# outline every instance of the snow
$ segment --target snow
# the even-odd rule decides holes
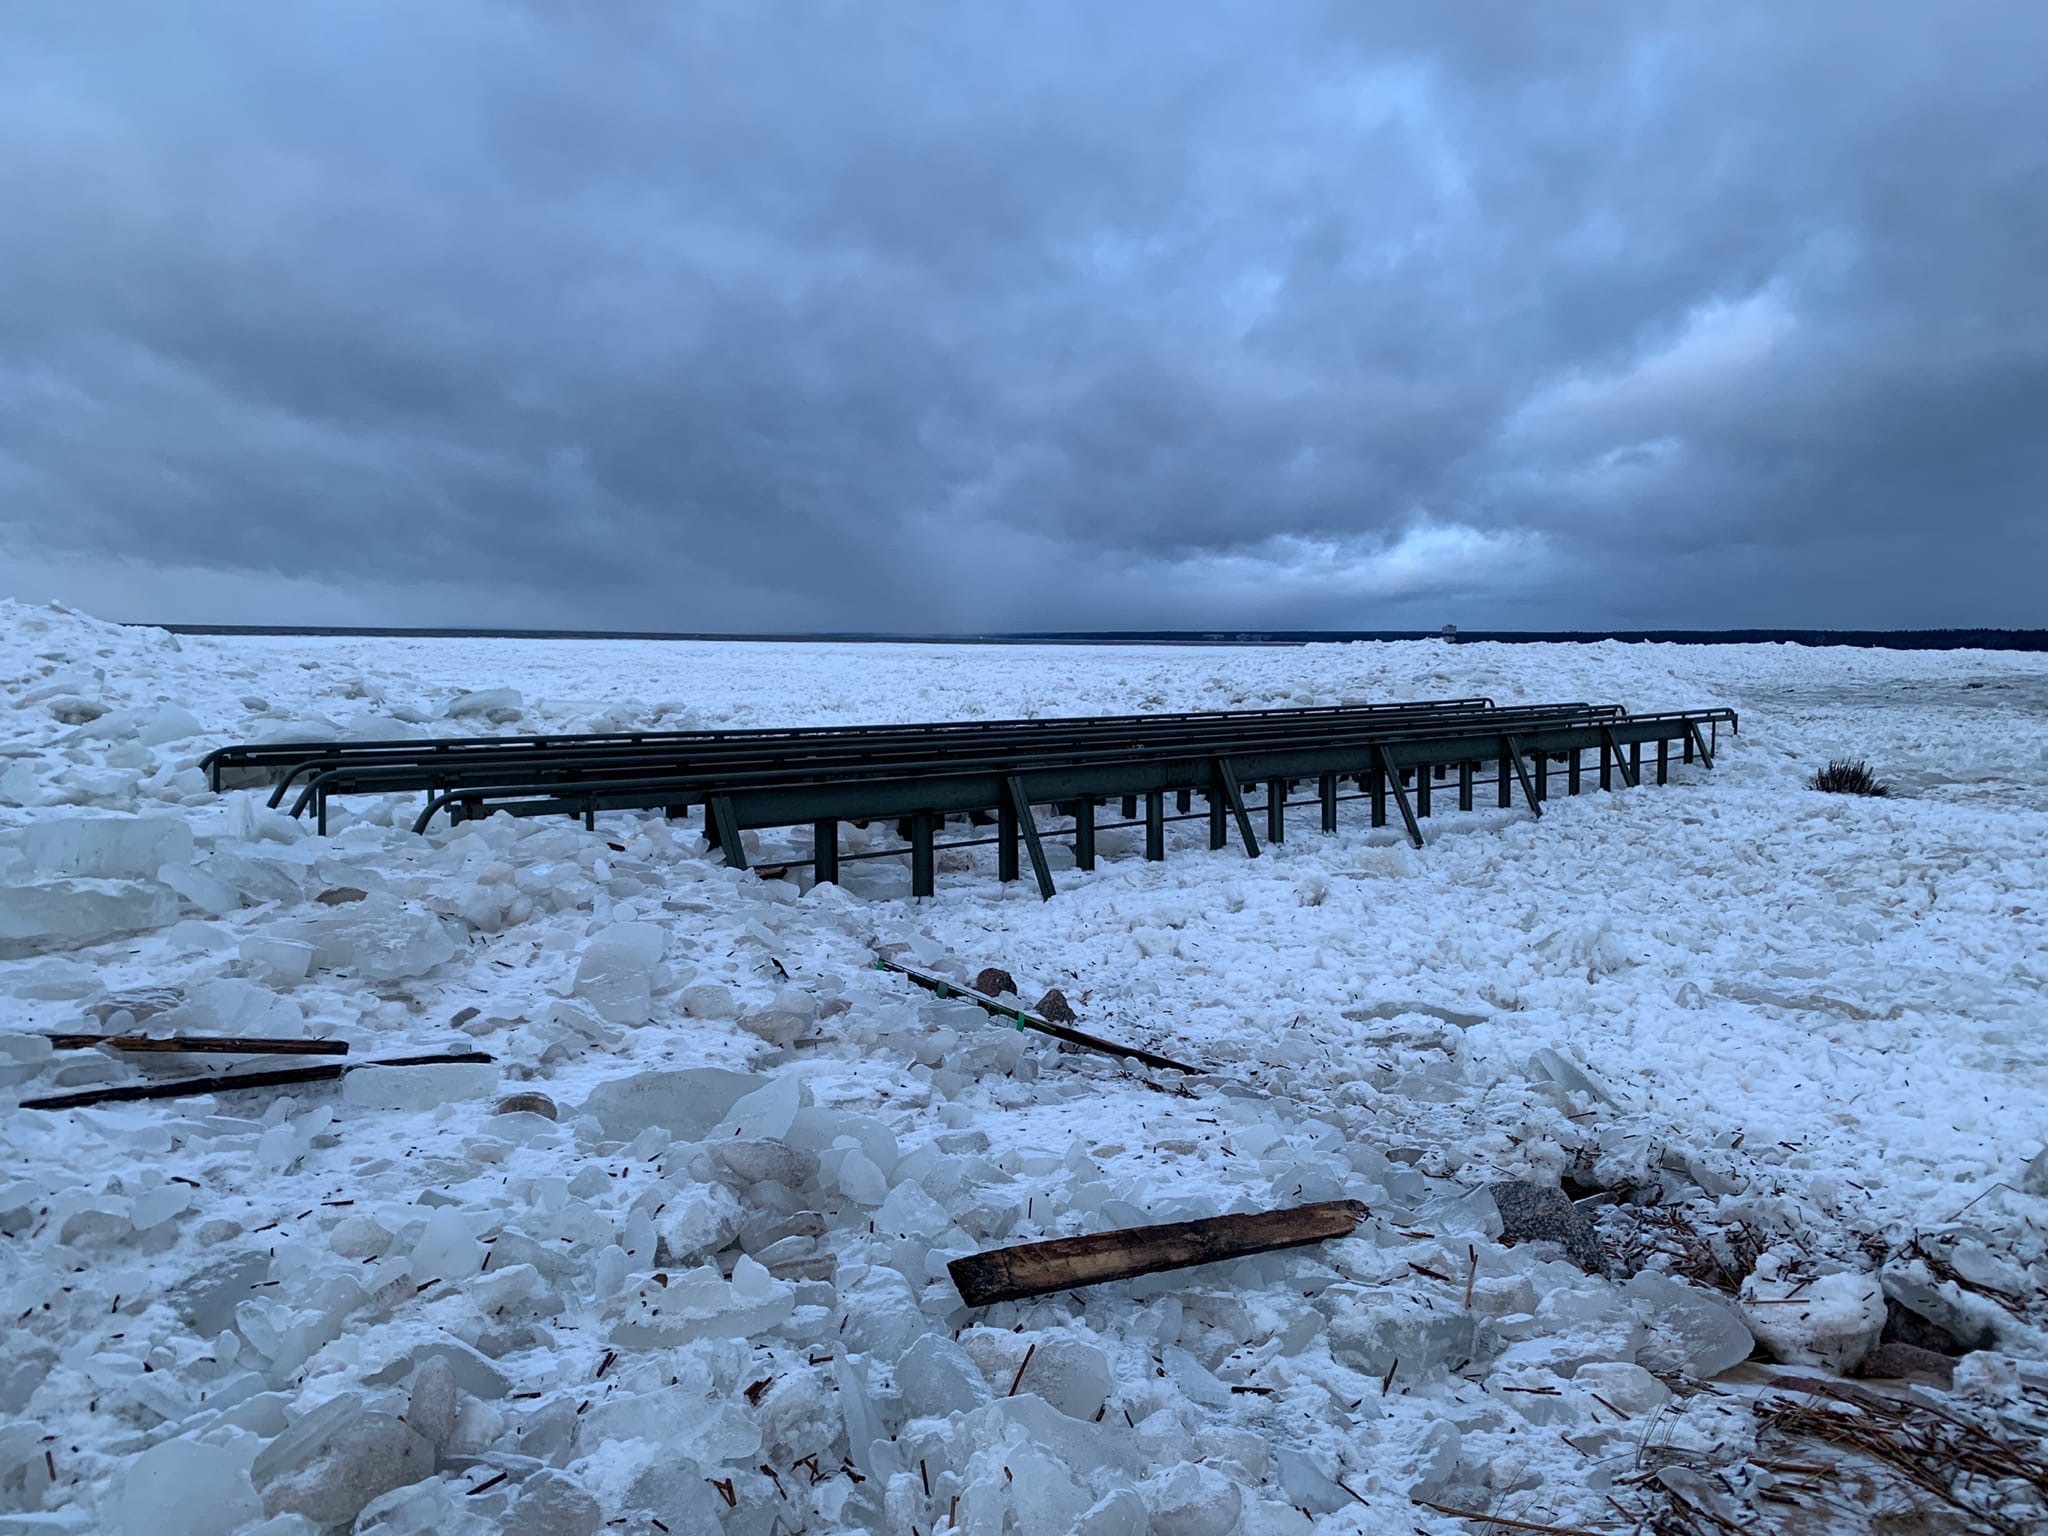
[[[1596,1528],[1656,1491],[1625,1481],[1653,1439],[1666,1482],[1744,1513],[1760,1357],[1809,1373],[1851,1369],[1899,1302],[1971,1345],[1950,1408],[2035,1426],[2047,1363],[2048,658],[1748,647],[1395,645],[1190,649],[176,637],[0,603],[0,1300],[12,1322],[0,1376],[0,1529],[427,1532],[840,1529],[1229,1532],[1466,1530],[1418,1501]],[[693,826],[635,814],[409,832],[416,797],[337,803],[324,840],[246,791],[208,792],[196,761],[226,741],[526,730],[660,729],[1313,704],[1468,694],[1741,709],[1715,771],[1674,763],[1670,786],[1432,818],[1420,852],[1349,807],[1335,837],[1302,813],[1257,862],[1178,828],[1163,866],[1110,830],[1093,874],[1060,863],[1056,900],[994,881],[992,850],[948,856],[936,901],[912,904],[899,862],[849,863],[843,889],[724,869]],[[1347,1240],[971,1313],[947,1280],[946,1259],[1007,1242],[1338,1197],[1372,1212]],[[13,1101],[102,1082],[223,1070],[222,1060],[50,1050],[37,1032],[99,1028],[342,1038],[351,1060],[477,1049],[493,1063],[362,1069],[330,1084],[44,1114]],[[965,983],[988,965],[1071,999],[1085,1029],[1207,1065],[1185,1088],[1009,1028],[873,967],[878,949]],[[1841,755],[1866,757],[1897,792],[1882,802],[1815,795],[1803,777]],[[1512,1181],[1544,1187],[1550,1234],[1501,1222]],[[768,831],[755,861],[802,854],[804,834]]]

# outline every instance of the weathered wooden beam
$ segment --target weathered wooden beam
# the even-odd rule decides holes
[[[493,1058],[479,1051],[431,1054],[358,1063],[334,1063],[308,1067],[218,1075],[203,1078],[120,1086],[21,1100],[19,1108],[52,1110],[203,1095],[239,1089],[286,1086],[339,1079],[348,1072],[380,1067],[491,1062]]]
[[[45,1036],[57,1050],[105,1047],[130,1053],[198,1053],[300,1055],[346,1055],[350,1049],[346,1041],[288,1038],[181,1035],[161,1037],[127,1034],[82,1033],[50,1033]]]
[[[1368,1210],[1362,1202],[1339,1199],[1270,1211],[1139,1227],[998,1249],[950,1261],[947,1269],[965,1302],[978,1307],[1069,1289],[1311,1244],[1351,1235]]]

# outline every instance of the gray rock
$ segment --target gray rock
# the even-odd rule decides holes
[[[1947,1389],[1952,1382],[1956,1360],[1937,1351],[1899,1342],[1883,1343],[1863,1359],[1855,1373],[1863,1378],[1920,1381]]]
[[[1077,1022],[1077,1015],[1063,992],[1056,988],[1047,991],[1034,1006],[1034,1012],[1051,1022],[1069,1024]]]
[[[553,1100],[546,1095],[536,1092],[519,1092],[504,1097],[494,1106],[493,1113],[498,1115],[521,1113],[537,1114],[551,1121],[558,1119],[558,1110]]]
[[[1503,1227],[1501,1241],[1510,1246],[1529,1241],[1549,1241],[1561,1247],[1568,1258],[1589,1274],[1604,1276],[1609,1272],[1603,1243],[1590,1217],[1576,1207],[1562,1189],[1521,1181],[1502,1181],[1485,1186],[1498,1206]]]
[[[301,1514],[321,1528],[347,1525],[378,1495],[432,1477],[436,1459],[433,1445],[395,1416],[362,1411],[303,1448],[306,1459],[269,1469],[260,1487],[266,1515]]]
[[[1004,969],[992,966],[983,969],[975,978],[972,985],[974,991],[993,997],[1018,996],[1017,983],[1012,975]]]
[[[439,1449],[446,1446],[453,1434],[458,1404],[458,1393],[454,1369],[444,1356],[430,1356],[422,1362],[414,1376],[405,1418],[407,1424]]]
[[[503,1536],[594,1536],[603,1518],[599,1501],[569,1474],[551,1469],[541,1471],[528,1478],[502,1528]]]

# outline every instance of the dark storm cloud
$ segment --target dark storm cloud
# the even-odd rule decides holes
[[[1503,624],[2043,624],[2048,478],[2048,136],[2038,131],[2048,14],[2030,6],[1422,6],[226,5],[9,8],[0,19],[0,532],[26,571],[107,584],[152,615],[746,628]]]

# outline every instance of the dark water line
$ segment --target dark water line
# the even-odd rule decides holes
[[[1405,630],[1024,632],[992,634],[897,634],[841,632],[735,634],[683,632],[325,626],[164,624],[155,626],[177,634],[200,636],[277,636],[390,638],[989,645],[1166,646],[1294,646],[1331,643],[1445,640],[1440,631]],[[1886,630],[1734,629],[1722,630],[1458,631],[1457,642],[1552,643],[1782,644],[1900,650],[1978,649],[2014,652],[2048,652],[2048,630],[1980,629]]]

